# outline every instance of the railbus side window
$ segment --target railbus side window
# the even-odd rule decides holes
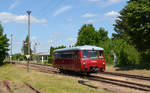
[[[59,53],[55,53],[55,59],[61,59],[61,54]]]
[[[104,58],[103,51],[99,51],[99,58]]]
[[[73,53],[75,52],[71,51],[65,51],[61,53],[61,58],[64,59],[72,59],[73,57]]]
[[[88,58],[88,51],[86,50],[82,50],[82,58]]]

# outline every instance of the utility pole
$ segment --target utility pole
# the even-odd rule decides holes
[[[13,34],[11,34],[11,49],[10,58],[10,62],[12,62],[12,44]]]
[[[31,56],[30,53],[30,17],[31,11],[29,10],[27,11],[28,15],[28,54],[27,59],[28,57],[27,68],[27,72],[30,72],[30,67],[29,63],[30,57]]]
[[[23,40],[21,52],[21,54],[23,58],[22,62],[23,61],[24,64],[24,53],[25,55],[24,50],[25,41]]]
[[[36,50],[37,43],[35,43],[34,46],[34,58],[36,64],[37,62]]]

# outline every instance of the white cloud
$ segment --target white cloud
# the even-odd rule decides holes
[[[108,0],[109,3],[118,3],[124,0]]]
[[[82,15],[82,17],[87,18],[95,17],[99,15],[95,14],[86,13]]]
[[[35,41],[33,40],[37,40],[37,37],[36,36],[32,36],[31,39],[31,40]]]
[[[43,27],[48,28],[48,24],[43,24]]]
[[[50,37],[50,38],[54,38],[62,36],[61,35],[61,33],[59,32],[55,32],[51,34]]]
[[[87,1],[94,2],[99,2],[101,0],[89,0]]]
[[[106,16],[118,16],[120,14],[118,12],[113,11],[105,13]]]
[[[11,10],[15,7],[20,3],[20,0],[14,0],[14,2],[10,5],[9,10]]]
[[[28,16],[26,15],[16,15],[11,13],[5,12],[0,12],[0,21],[3,23],[9,23],[13,22],[20,23],[27,23],[28,22],[27,19],[28,21]],[[31,23],[44,23],[48,20],[44,19],[39,19],[33,16],[31,16]]]
[[[115,21],[117,18],[118,15],[119,17],[119,13],[114,11],[110,11],[112,12],[108,12],[104,14],[107,18],[113,20],[111,21]]]
[[[86,22],[89,23],[95,23],[97,21],[94,19],[90,19]]]
[[[103,6],[108,6],[114,4],[119,3],[123,1],[129,1],[127,0],[87,0],[90,2],[100,3],[102,7]]]
[[[72,18],[68,18],[66,19],[68,22],[72,22]]]
[[[68,39],[69,42],[74,42],[72,43],[76,42],[76,38],[71,38],[73,37],[69,38]]]
[[[65,6],[61,8],[56,11],[53,15],[56,16],[72,8],[72,6]]]
[[[52,40],[48,41],[48,43],[55,43],[53,42],[55,41]]]
[[[108,0],[104,2],[103,3],[104,6],[108,6],[114,4],[119,3],[125,0]]]

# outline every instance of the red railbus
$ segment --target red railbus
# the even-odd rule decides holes
[[[53,52],[53,63],[52,61],[53,67],[54,67],[62,71],[63,70],[68,70],[80,72],[94,73],[95,72],[101,72],[105,71],[105,64],[104,49],[100,47],[84,45],[85,46],[80,46],[69,48],[58,49]]]

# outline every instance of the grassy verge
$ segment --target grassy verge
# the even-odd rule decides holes
[[[40,90],[44,93],[108,93],[108,92],[104,90],[88,88],[87,86],[81,85],[79,84],[77,79],[72,79],[71,77],[67,76],[58,75],[52,74],[48,74],[40,72],[38,72],[33,70],[32,69],[30,73],[27,73],[26,69],[23,69],[22,67],[14,65],[5,65],[0,67],[0,81],[7,80],[11,82],[22,83],[24,82],[22,81],[28,82],[34,86],[34,87],[39,89]]]

